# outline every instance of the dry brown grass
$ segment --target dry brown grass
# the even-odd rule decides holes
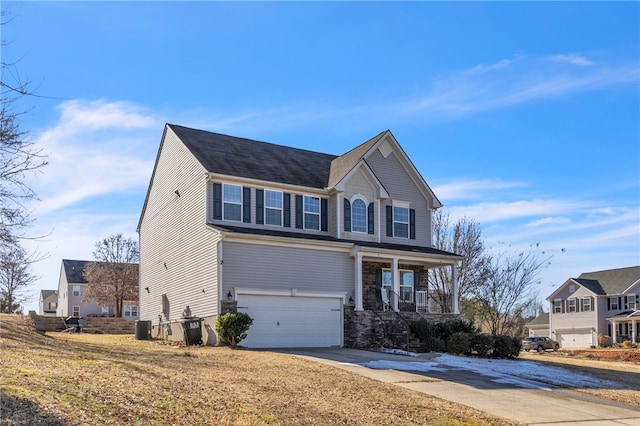
[[[82,425],[93,424],[116,425],[418,425],[508,425],[513,423],[470,408],[373,380],[339,369],[292,356],[268,352],[233,350],[218,347],[178,348],[151,341],[137,341],[131,336],[51,333],[44,337],[32,331],[22,317],[0,316],[0,369],[1,425]]]
[[[539,354],[535,352],[521,352],[520,358],[565,368],[569,370],[593,376],[597,378],[616,382],[622,385],[623,389],[574,389],[579,391],[591,394],[599,397],[640,407],[640,363],[634,360],[639,359],[640,349],[628,349],[623,351],[611,349],[596,349],[594,350],[548,352]]]

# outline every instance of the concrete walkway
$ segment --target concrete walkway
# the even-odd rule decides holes
[[[491,414],[529,425],[586,425],[590,426],[623,425],[636,426],[640,425],[640,409],[630,406],[598,398],[582,393],[531,381],[535,388],[529,389],[507,384],[494,382],[489,377],[467,370],[440,365],[439,371],[415,373],[396,370],[379,370],[367,368],[357,364],[384,359],[399,362],[417,362],[432,360],[438,354],[422,354],[417,357],[412,357],[341,348],[283,350],[278,352],[293,354],[350,371],[357,374],[475,408]]]

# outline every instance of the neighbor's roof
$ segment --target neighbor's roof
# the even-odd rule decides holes
[[[78,260],[73,260],[63,259],[62,262],[66,277],[68,283],[88,283],[84,275],[84,269],[86,265],[90,261]]]
[[[528,323],[526,324],[527,326],[536,325],[549,325],[549,313],[540,313],[538,316]]]
[[[189,128],[172,124],[167,124],[205,168],[212,173],[322,189],[327,187],[332,161],[338,156],[279,145]]]
[[[57,290],[41,290],[41,297],[43,300],[55,294],[57,295]]]
[[[633,284],[640,280],[640,266],[630,267],[591,272],[581,274],[575,281],[596,294],[601,295],[610,295],[621,294]]]

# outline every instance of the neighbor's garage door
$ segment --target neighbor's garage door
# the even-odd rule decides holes
[[[556,339],[559,343],[561,348],[587,348],[593,345],[592,339],[592,335],[591,331],[577,332],[574,331],[570,332],[560,332],[556,331]]]
[[[342,323],[341,298],[323,298],[319,297],[246,295],[238,294],[237,299],[239,312],[248,313],[253,319],[253,323],[248,331],[247,337],[239,344],[251,348],[321,347],[341,346]]]

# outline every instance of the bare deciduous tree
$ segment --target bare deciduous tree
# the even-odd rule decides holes
[[[483,283],[490,260],[486,254],[480,225],[472,219],[465,218],[459,219],[452,227],[449,215],[441,209],[435,212],[432,217],[433,231],[433,243],[436,248],[462,255],[463,259],[458,267],[458,297],[460,301],[473,293],[474,289]],[[434,294],[443,296],[452,294],[452,277],[450,268],[438,268],[429,271],[429,288]],[[440,300],[442,312],[449,312],[451,305],[447,297],[436,297],[434,301]]]
[[[22,312],[21,304],[32,298],[28,291],[29,287],[36,281],[37,277],[31,273],[31,265],[41,259],[36,252],[28,253],[20,246],[16,244],[12,244],[0,251],[0,312],[5,313],[18,313]]]
[[[24,204],[25,201],[35,199],[36,195],[32,189],[26,182],[27,173],[39,170],[47,164],[41,150],[29,139],[28,134],[21,126],[20,118],[27,112],[16,107],[18,100],[26,96],[33,96],[29,89],[30,82],[21,80],[14,63],[7,63],[3,58],[0,62],[0,194],[0,244],[6,247],[17,243],[24,235],[24,231],[31,222],[30,215]],[[5,25],[6,10],[2,10],[0,14],[1,26]],[[6,49],[7,43],[3,38],[1,44],[2,48]]]
[[[124,302],[131,301],[138,302],[138,268],[139,254],[138,243],[130,238],[124,238],[121,234],[117,234],[96,243],[96,248],[93,254],[95,261],[87,263],[84,273],[88,283],[86,292],[83,298],[88,301],[93,300],[99,305],[112,308],[116,311],[118,317],[122,316]]]
[[[516,334],[520,327],[523,313],[529,306],[537,306],[537,291],[536,286],[539,282],[539,275],[542,269],[548,265],[550,257],[540,259],[539,255],[534,249],[509,255],[502,253],[495,255],[492,259],[488,274],[484,283],[475,289],[472,296],[479,306],[479,317],[492,335],[509,334]]]

